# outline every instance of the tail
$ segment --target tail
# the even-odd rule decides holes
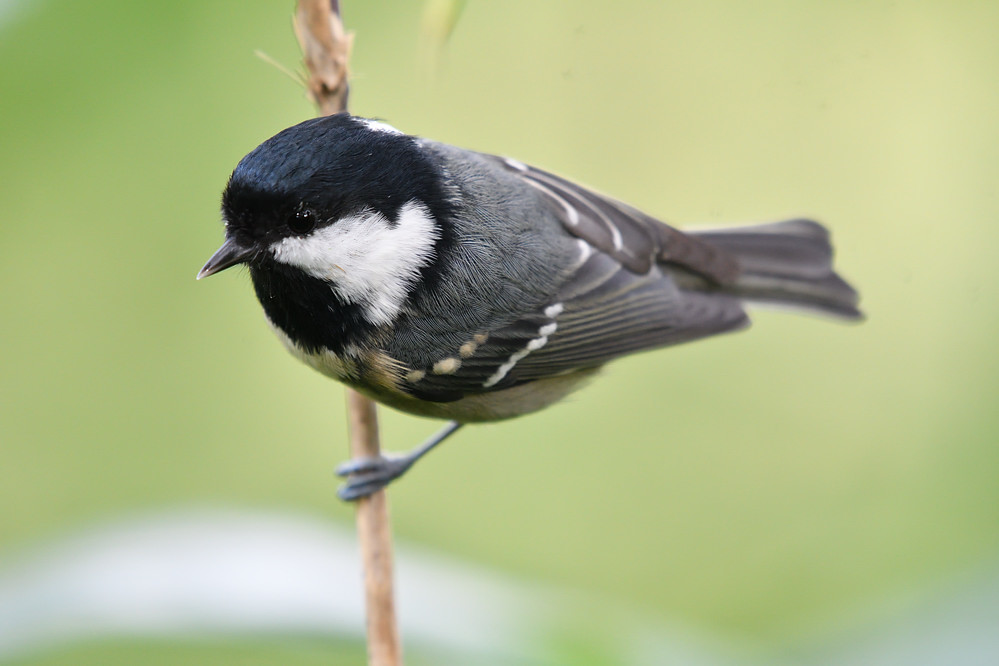
[[[833,250],[827,229],[812,220],[796,219],[786,221],[735,228],[711,230],[685,230],[690,234],[735,255],[741,267],[741,273],[734,285],[724,288],[729,292],[747,300],[805,308],[849,319],[859,319],[863,316],[857,307],[859,295],[851,286],[834,272],[832,265]]]

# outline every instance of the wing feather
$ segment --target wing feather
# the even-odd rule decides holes
[[[566,231],[579,240],[579,262],[552,301],[532,312],[523,313],[504,326],[476,332],[445,362],[409,373],[402,389],[422,399],[446,402],[470,395],[506,389],[519,384],[585,368],[593,368],[625,354],[692,340],[745,326],[748,321],[738,298],[723,293],[684,290],[677,284],[670,266],[679,267],[715,284],[732,284],[739,275],[739,265],[732,255],[706,241],[690,236],[623,204],[548,173],[510,160],[488,156],[540,193]]]
[[[549,197],[553,205],[553,211],[562,222],[568,232],[609,255],[633,272],[641,274],[647,272],[655,261],[672,263],[691,271],[717,284],[732,284],[741,273],[738,261],[730,254],[709,242],[676,229],[632,207],[542,170],[510,160],[489,156]]]
[[[491,333],[452,373],[434,373],[431,368],[405,389],[419,397],[441,401],[454,400],[467,395],[505,389],[521,383],[583,368],[595,367],[625,354],[687,341],[745,326],[748,320],[737,298],[723,295],[681,291],[667,274],[655,268],[643,277],[635,275],[601,253],[594,253],[565,286],[558,298],[541,312],[533,313]]]

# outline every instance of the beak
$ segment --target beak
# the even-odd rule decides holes
[[[219,272],[234,265],[245,262],[253,256],[257,250],[253,247],[242,244],[233,237],[229,237],[213,255],[199,272],[196,279],[201,279]]]

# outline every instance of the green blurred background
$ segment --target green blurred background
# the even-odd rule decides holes
[[[996,352],[999,221],[999,4],[979,2],[672,1],[600,2],[468,2],[447,44],[436,44],[417,1],[344,1],[346,23],[356,34],[351,111],[381,118],[407,132],[532,163],[591,185],[683,227],[813,215],[833,228],[840,270],[861,289],[868,321],[857,326],[760,310],[751,331],[618,361],[593,386],[562,405],[525,420],[464,430],[391,490],[397,536],[531,579],[579,589],[708,631],[778,647],[876,616],[957,575],[995,566],[999,552],[999,358]],[[292,509],[350,524],[354,511],[334,498],[333,466],[346,456],[342,388],[291,360],[267,329],[244,271],[196,283],[193,275],[221,241],[219,194],[238,158],[276,131],[315,114],[299,85],[252,54],[256,48],[295,69],[300,57],[289,23],[294,3],[51,1],[0,4],[0,548],[24,544],[123,513],[195,503]],[[437,424],[382,410],[385,447],[406,450]]]

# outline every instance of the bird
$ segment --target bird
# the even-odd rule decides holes
[[[357,500],[386,486],[463,425],[520,417],[552,405],[591,380],[606,363],[623,356],[742,329],[749,324],[745,303],[777,304],[851,320],[861,319],[858,292],[834,271],[829,231],[814,220],[796,219],[724,228],[679,230],[620,201],[514,159],[472,151],[404,133],[381,121],[342,113],[303,121],[264,141],[237,164],[223,191],[221,205],[226,240],[197,274],[198,280],[236,265],[245,264],[268,323],[285,347],[305,364],[383,404],[410,414],[448,420],[446,427],[408,454],[349,460],[336,469],[348,481],[337,491],[342,500]]]

